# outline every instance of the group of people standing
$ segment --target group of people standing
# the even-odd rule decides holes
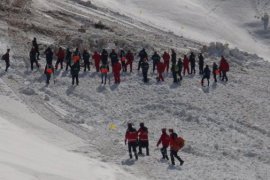
[[[146,155],[149,156],[149,147],[148,132],[148,128],[143,124],[145,123],[140,123],[140,127],[138,131],[135,129],[131,123],[128,123],[128,127],[125,136],[125,144],[129,143],[128,144],[128,150],[130,158],[131,160],[133,157],[132,152],[132,150],[136,160],[138,160],[138,155],[143,155],[142,150],[144,148],[146,148]],[[171,164],[175,166],[175,158],[179,161],[181,166],[183,165],[184,161],[179,157],[178,152],[180,149],[184,147],[184,143],[185,143],[184,139],[176,134],[173,130],[174,129],[169,129],[169,134],[167,134],[166,128],[162,128],[162,133],[158,141],[156,146],[159,147],[160,144],[162,144],[162,148],[160,150],[162,155],[162,159],[169,160],[168,153],[167,155],[167,150],[170,146],[170,154]],[[139,147],[139,151],[137,154],[137,147]]]
[[[84,49],[82,53],[80,51],[77,47],[73,53],[69,48],[63,49],[65,48],[59,47],[55,53],[49,46],[44,52],[46,59],[46,64],[44,72],[46,76],[46,84],[49,84],[51,77],[58,68],[64,69],[64,61],[66,65],[65,69],[67,72],[70,67],[72,79],[72,85],[79,85],[79,73],[82,65],[84,67],[84,71],[90,71],[91,63],[90,59],[94,59],[94,64],[96,71],[101,73],[101,84],[107,84],[107,77],[110,70],[109,63],[111,66],[116,85],[121,82],[121,72],[127,72],[129,66],[129,72],[133,71],[134,54],[129,49],[126,53],[122,48],[117,53],[113,48],[110,53],[104,48],[101,53],[95,51],[91,56],[88,50]],[[156,50],[149,60],[148,54],[144,48],[138,53],[139,62],[138,63],[138,71],[142,70],[143,80],[146,84],[149,80],[148,75],[149,67],[150,69],[149,61],[152,60],[153,73],[157,72],[156,81],[164,81],[163,75],[165,71],[168,73],[170,68],[172,74],[174,83],[179,83],[186,74],[196,74],[196,57],[195,53],[191,52],[190,55],[184,55],[183,60],[181,58],[177,58],[176,52],[172,49],[170,54],[166,51],[160,56]],[[229,70],[229,64],[226,59],[222,55],[219,67],[214,61],[212,68],[212,72],[215,84],[217,81],[217,77],[219,74],[221,81],[228,81],[227,73]],[[204,79],[207,79],[209,87],[209,80],[211,75],[211,71],[208,65],[205,66],[204,57],[201,52],[198,56],[199,73],[202,77],[201,84],[204,85]],[[32,48],[29,54],[30,58],[31,70],[34,70],[34,64],[36,64],[37,68],[41,68],[38,62],[40,54],[39,49],[39,45],[35,37],[32,42]],[[6,53],[2,56],[2,60],[5,60],[6,64],[6,72],[10,65],[9,55],[10,49],[8,49]],[[57,58],[55,65],[53,65],[54,54]]]

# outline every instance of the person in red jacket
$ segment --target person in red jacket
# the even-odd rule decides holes
[[[100,55],[96,50],[92,56],[92,59],[94,59],[96,70],[96,72],[99,72],[100,68],[101,55]]]
[[[185,55],[184,54],[183,67],[184,67],[183,70],[183,75],[185,75],[186,69],[188,74],[190,73],[189,70],[189,60],[187,56]]]
[[[138,134],[135,128],[133,128],[131,123],[128,123],[128,128],[125,135],[125,145],[128,141],[128,148],[130,159],[132,159],[132,154],[131,149],[133,150],[135,158],[136,158],[137,161],[138,157],[137,152],[136,146],[137,148],[138,138]]]
[[[163,75],[162,75],[165,69],[165,64],[161,62],[158,62],[157,65],[158,76],[157,79],[159,81],[164,81]]]
[[[183,138],[179,137],[178,137],[176,133],[172,132],[170,136],[170,153],[171,161],[172,165],[176,165],[175,164],[174,158],[178,159],[180,163],[180,166],[182,166],[184,162],[178,155],[179,154],[177,154],[180,149],[184,146],[184,142]]]
[[[132,65],[134,60],[134,56],[132,52],[131,53],[130,49],[126,55],[127,63],[126,62],[126,66],[127,68],[129,64],[130,66],[130,72],[132,72]]]
[[[62,70],[63,68],[63,63],[65,56],[65,52],[60,46],[59,49],[57,53],[56,54],[57,58],[58,57],[57,61],[55,65],[55,69],[58,69],[58,66],[60,62],[61,68]]]
[[[226,82],[228,81],[227,74],[227,73],[229,70],[229,64],[226,59],[222,56],[221,58],[220,65],[219,69],[222,74],[222,79],[220,80],[224,81],[225,78]]]
[[[165,68],[167,71],[168,74],[169,68],[170,57],[169,53],[168,53],[165,51],[162,57],[164,61]]]
[[[138,154],[142,155],[142,148],[146,148],[146,155],[149,156],[149,148],[148,133],[148,128],[144,126],[144,123],[140,123],[140,129],[138,130],[139,144],[139,152]]]
[[[157,143],[157,148],[161,142],[162,144],[162,148],[160,149],[163,159],[165,159],[169,160],[167,153],[167,149],[169,145],[170,141],[170,136],[167,134],[166,129],[167,128],[163,128],[162,130],[162,134],[158,142]]]
[[[121,64],[119,61],[117,62],[113,65],[113,72],[115,80],[115,84],[120,84],[120,74],[121,68]]]
[[[54,69],[52,65],[48,64],[45,66],[44,74],[46,75],[47,81],[46,79],[46,84],[49,85],[52,73],[53,75],[54,73]]]

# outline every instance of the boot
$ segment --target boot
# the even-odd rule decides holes
[[[180,162],[180,166],[181,166],[185,163],[184,162],[182,159]]]
[[[132,154],[130,152],[129,157],[130,155],[130,159],[132,159]]]

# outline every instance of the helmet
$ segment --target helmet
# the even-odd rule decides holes
[[[169,132],[172,133],[174,132],[173,129],[169,129]]]
[[[140,123],[140,127],[144,127],[144,123]]]
[[[162,132],[165,133],[166,132],[166,128],[162,128]]]
[[[132,128],[132,123],[128,123],[127,126],[128,124],[128,128]]]

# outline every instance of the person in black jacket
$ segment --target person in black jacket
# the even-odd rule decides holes
[[[145,50],[144,47],[139,53],[139,57],[140,59],[138,65],[138,72],[140,69],[141,65],[144,61],[144,59],[148,60],[148,55]]]
[[[175,66],[176,62],[176,54],[173,48],[171,51],[171,60],[172,64],[174,64]]]
[[[160,61],[161,58],[159,54],[155,51],[151,59],[153,60],[153,74],[155,70],[157,65]]]
[[[85,73],[87,68],[89,72],[90,70],[90,56],[89,52],[85,49],[83,52],[84,67],[84,71]]]
[[[69,66],[71,68],[72,54],[72,53],[68,47],[66,50],[66,58],[65,56],[66,62],[66,72],[68,69]]]
[[[72,85],[74,85],[74,81],[76,78],[76,85],[79,85],[79,81],[78,77],[80,69],[80,65],[79,61],[78,61],[74,62],[74,63],[71,67],[72,82]]]
[[[109,56],[110,56],[111,62],[111,66],[113,67],[115,63],[116,63],[120,60],[118,60],[118,56],[114,49],[112,49],[112,51]]]
[[[214,61],[213,65],[213,69],[212,74],[213,72],[214,81],[217,82],[217,80],[216,76],[219,72],[218,73],[219,69],[218,71],[218,66]]]
[[[108,63],[108,52],[104,49],[103,48],[101,55],[101,61],[103,65],[109,64]]]
[[[209,85],[209,81],[211,72],[208,65],[206,65],[206,67],[204,69],[203,73],[203,77],[201,81],[202,87],[204,84],[204,79],[207,79],[208,83],[208,87]]]
[[[46,60],[46,64],[50,64],[51,66],[53,59],[53,53],[50,47],[49,47],[45,50]]]
[[[196,73],[195,66],[196,66],[196,62],[195,58],[196,58],[194,53],[192,51],[189,58],[191,69],[190,75],[191,74],[195,73],[194,74]]]
[[[37,57],[36,58],[38,61],[39,59],[39,54],[40,56],[39,49],[39,44],[38,46],[37,41],[35,37],[34,38],[32,42],[32,45],[35,49]]]
[[[204,58],[202,54],[203,53],[200,53],[199,58],[199,74],[202,75],[203,73],[204,62]]]
[[[37,54],[36,56],[37,53],[35,48],[33,47],[30,52],[29,55],[30,56],[31,70],[33,70],[33,63],[34,65],[34,62],[39,69],[39,65],[37,61]]]
[[[141,64],[143,76],[143,80],[146,84],[148,81],[148,76],[147,78],[149,67],[149,62],[148,64],[146,57],[143,62]]]
[[[177,64],[173,63],[171,67],[171,71],[173,76],[174,81],[172,82],[177,83],[178,82],[177,75],[179,72],[178,73],[179,70]]]
[[[4,60],[6,64],[6,67],[5,72],[7,72],[9,67],[10,67],[10,57],[9,52],[10,54],[10,49],[7,49],[7,52],[2,56],[2,60]]]
[[[178,74],[180,78],[180,82],[182,79],[182,73],[183,63],[181,58],[180,57],[177,64],[178,68]]]

